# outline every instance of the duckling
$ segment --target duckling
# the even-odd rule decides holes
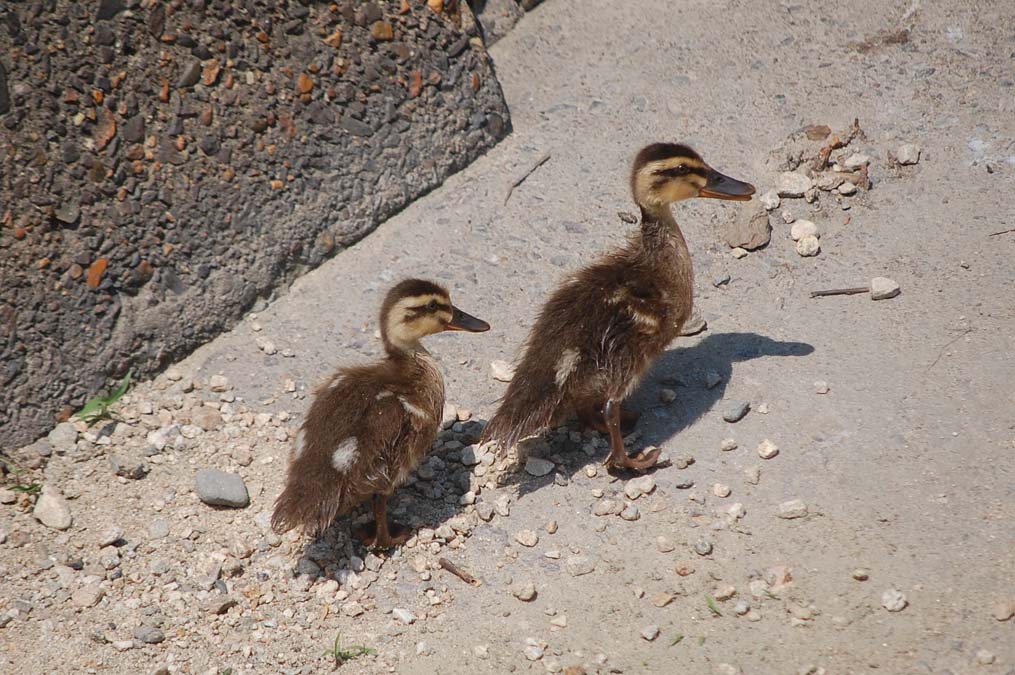
[[[695,197],[748,201],[756,188],[722,174],[707,165],[696,151],[682,144],[656,143],[644,148],[636,155],[630,177],[631,190],[641,213],[640,230],[630,235],[628,244],[566,278],[543,307],[527,341],[526,349],[498,409],[484,430],[484,441],[498,441],[507,447],[547,427],[563,422],[574,415],[609,434],[611,453],[605,463],[609,468],[642,471],[658,462],[659,449],[630,458],[623,446],[621,424],[637,420],[637,416],[621,410],[620,403],[632,392],[651,363],[677,335],[692,312],[693,274],[690,252],[670,209],[673,203]]]
[[[387,500],[423,459],[435,439],[441,421],[445,395],[444,384],[437,363],[419,341],[426,336],[443,331],[483,332],[489,330],[489,324],[454,307],[446,290],[433,282],[410,278],[397,284],[388,292],[380,310],[380,329],[386,357],[375,364],[338,369],[315,393],[313,401],[291,452],[285,489],[277,499],[271,521],[274,531],[281,533],[296,527],[315,535],[327,528],[337,516],[345,515],[371,497],[376,524],[357,532],[369,547],[388,548],[406,541],[409,530],[387,521]]]

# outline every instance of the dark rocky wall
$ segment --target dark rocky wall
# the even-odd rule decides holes
[[[101,0],[94,2],[36,0],[0,6],[0,146],[3,150],[0,184],[0,448],[29,442],[114,378],[133,368],[136,376],[148,375],[229,327],[254,302],[357,239],[491,146],[507,132],[510,120],[499,87],[468,10],[452,1],[403,0],[323,3],[306,0]]]

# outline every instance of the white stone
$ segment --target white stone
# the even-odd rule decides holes
[[[33,510],[33,516],[45,526],[59,530],[67,530],[71,525],[73,520],[68,502],[58,490],[48,484],[44,484],[39,498]]]
[[[790,232],[791,240],[798,241],[806,236],[820,237],[820,233],[816,224],[811,221],[802,219],[794,222],[791,227]]]
[[[407,609],[399,608],[392,609],[392,616],[402,624],[409,625],[416,621],[415,615]]]
[[[911,143],[906,143],[898,147],[895,153],[898,163],[904,165],[914,165],[919,162],[921,153],[921,147]]]
[[[763,459],[770,459],[776,456],[779,452],[778,446],[768,439],[764,439],[757,447],[757,454]]]
[[[261,337],[257,337],[254,342],[260,350],[267,355],[273,355],[277,353],[278,349],[274,342],[267,338]]]
[[[814,384],[816,394],[823,395],[828,394],[830,390],[829,387],[825,381],[815,381]]]
[[[996,658],[995,654],[985,649],[979,649],[976,654],[976,660],[979,665],[989,665],[995,662]]]
[[[649,474],[628,480],[624,487],[624,492],[628,499],[635,500],[642,496],[650,494],[655,489],[656,485],[655,478]]]
[[[630,521],[637,521],[640,517],[640,511],[636,504],[628,503],[619,515],[623,520]]]
[[[868,155],[861,153],[855,153],[844,160],[843,165],[846,169],[852,170],[859,169],[870,164],[870,158]]]
[[[512,594],[518,599],[524,602],[532,601],[537,595],[534,584],[530,581],[517,584],[515,586],[512,590]]]
[[[890,612],[898,612],[903,610],[908,605],[908,601],[903,593],[895,589],[887,589],[882,595],[882,606]]]
[[[802,500],[798,499],[794,499],[780,503],[779,508],[778,517],[784,519],[794,519],[806,516],[808,512],[808,508]]]
[[[839,185],[837,190],[840,195],[849,196],[854,194],[857,192],[857,188],[855,184],[849,181],[845,181]]]
[[[720,447],[721,451],[727,452],[735,450],[738,446],[734,438],[727,438],[722,441]]]
[[[72,594],[71,601],[75,607],[86,608],[94,607],[103,598],[105,591],[97,584],[90,584],[79,589]]]
[[[748,255],[748,252],[742,248],[738,247],[731,250],[731,254],[735,259],[740,259]]]
[[[593,510],[593,515],[599,516],[616,515],[620,514],[624,507],[622,503],[616,500],[610,499],[604,499],[597,502]]]
[[[538,535],[535,531],[526,529],[520,531],[515,534],[515,541],[525,547],[534,547],[538,542]]]
[[[713,494],[718,497],[723,498],[729,497],[731,493],[731,488],[727,485],[720,483],[715,483],[712,490]]]
[[[730,585],[718,587],[713,591],[713,596],[716,600],[723,601],[729,600],[736,595],[736,590],[734,586]]]
[[[643,639],[647,641],[654,641],[658,637],[660,633],[660,629],[655,625],[649,625],[641,630],[640,634]]]
[[[752,485],[756,485],[760,482],[761,468],[756,466],[746,468],[744,472],[746,482]]]
[[[212,391],[221,393],[229,390],[231,387],[226,377],[221,375],[215,374],[209,380],[209,386]]]
[[[565,565],[568,573],[575,577],[582,576],[590,573],[595,570],[595,562],[586,556],[578,555],[576,556],[570,556],[567,560]]]
[[[818,238],[812,235],[807,235],[799,239],[796,244],[796,252],[803,257],[812,257],[817,255],[820,251],[820,244]]]
[[[769,190],[760,196],[759,201],[766,210],[771,211],[778,208],[781,202],[779,196],[775,190]]]
[[[776,191],[779,197],[783,197],[798,198],[803,196],[805,192],[813,186],[813,181],[808,177],[800,173],[794,172],[785,172],[780,175]]]
[[[490,363],[490,372],[493,379],[504,382],[510,382],[513,378],[515,369],[513,365],[503,360],[496,360]]]
[[[525,471],[532,476],[543,476],[553,471],[555,464],[550,461],[542,458],[534,457],[530,457],[526,459],[525,467]]]
[[[890,299],[900,294],[900,287],[898,283],[889,278],[881,277],[876,277],[870,281],[870,290],[872,300],[877,300]]]

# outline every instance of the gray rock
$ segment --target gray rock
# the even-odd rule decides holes
[[[33,452],[38,456],[44,458],[50,457],[53,452],[53,447],[47,439],[40,439],[28,447]]]
[[[231,608],[237,605],[237,600],[226,595],[215,595],[205,605],[206,611],[213,615],[221,615],[226,613]]]
[[[534,457],[530,457],[526,459],[525,467],[525,471],[532,476],[543,476],[554,470],[554,463],[545,459]]]
[[[565,564],[566,569],[571,576],[578,577],[592,573],[595,569],[595,562],[586,556],[580,555],[575,555],[568,558]]]
[[[640,517],[640,510],[636,504],[627,504],[619,515],[624,521],[637,521]]]
[[[882,595],[882,606],[890,612],[899,612],[906,608],[908,602],[905,595],[897,589],[887,589]]]
[[[151,539],[162,539],[168,536],[170,531],[169,523],[164,519],[158,518],[149,525],[148,534]]]
[[[711,543],[705,540],[700,540],[694,544],[693,548],[694,552],[700,556],[705,556],[709,555],[713,551],[713,547]]]
[[[640,632],[641,638],[647,641],[654,641],[658,637],[660,633],[660,629],[655,625],[650,625],[643,628]]]
[[[897,163],[904,165],[914,165],[919,162],[921,154],[921,147],[911,143],[907,143],[898,147],[895,152]]]
[[[133,631],[134,638],[145,644],[159,644],[165,640],[165,636],[162,630],[153,626],[147,625],[143,625]]]
[[[704,331],[707,327],[707,323],[704,318],[700,316],[697,312],[692,312],[691,316],[681,327],[680,336],[692,336]]]
[[[214,469],[203,469],[197,473],[195,481],[196,492],[200,500],[208,505],[242,508],[249,504],[249,495],[243,479],[238,475]]]
[[[402,624],[409,625],[416,621],[416,616],[409,610],[402,608],[394,608],[392,611],[392,616]]]
[[[776,190],[769,190],[760,196],[759,201],[766,210],[771,211],[777,209],[782,203]]]
[[[17,501],[17,496],[15,492],[9,489],[5,488],[0,488],[0,504],[8,505],[13,504]]]
[[[110,465],[115,475],[134,480],[140,479],[149,473],[150,469],[144,462],[137,459],[126,459],[113,455],[109,455],[109,461]]]
[[[512,588],[512,594],[518,599],[524,602],[528,602],[533,600],[537,594],[534,584],[530,581],[517,584]]]
[[[736,423],[746,416],[750,408],[750,403],[747,401],[732,401],[723,411],[722,416],[725,421],[731,423]]]
[[[72,451],[75,447],[78,435],[78,433],[72,424],[68,422],[64,422],[59,424],[49,432],[47,439],[50,444],[57,452],[64,453]]]
[[[45,483],[42,488],[42,492],[33,510],[33,516],[44,525],[53,529],[64,530],[68,529],[72,523],[72,516],[68,502],[57,489]]]
[[[732,222],[728,223],[724,229],[723,240],[732,248],[740,247],[746,250],[754,250],[769,244],[772,229],[767,211],[763,209],[752,214],[747,211],[741,211]]]
[[[97,584],[90,584],[79,589],[72,594],[71,598],[71,602],[75,607],[84,608],[88,608],[96,606],[104,595],[105,591]]]
[[[800,173],[794,172],[785,172],[780,175],[776,191],[779,197],[799,198],[803,196],[813,185],[813,181],[808,177]]]
[[[802,500],[798,499],[795,499],[783,502],[779,505],[778,517],[784,519],[791,519],[802,518],[808,514],[808,508]]]
[[[898,283],[889,278],[881,277],[877,277],[871,280],[870,287],[870,291],[872,300],[878,300],[889,299],[899,295],[901,289]]]
[[[656,488],[656,481],[652,475],[645,475],[628,480],[624,487],[624,492],[628,499],[635,500],[642,496],[650,494]]]
[[[201,63],[195,60],[184,67],[176,86],[179,88],[189,88],[196,84],[200,79],[202,70]]]

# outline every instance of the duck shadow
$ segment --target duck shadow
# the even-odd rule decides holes
[[[757,333],[711,333],[692,346],[671,348],[655,362],[625,406],[642,413],[633,432],[637,438],[635,446],[661,445],[697,421],[710,411],[723,399],[732,375],[733,364],[765,357],[801,357],[813,353],[814,347],[808,343],[774,340]],[[558,468],[544,476],[533,477],[522,470],[525,460],[522,456],[520,469],[507,478],[506,485],[516,485],[519,498],[555,482],[566,482],[591,461],[604,461],[609,452],[605,439],[598,439],[592,452],[580,427],[572,423],[562,444],[552,441],[542,443],[543,449],[550,445],[549,453],[542,456],[554,461]],[[662,389],[673,389],[676,397],[672,402],[661,402]],[[668,465],[662,462],[656,468],[663,468]],[[543,436],[550,439],[552,432]]]

